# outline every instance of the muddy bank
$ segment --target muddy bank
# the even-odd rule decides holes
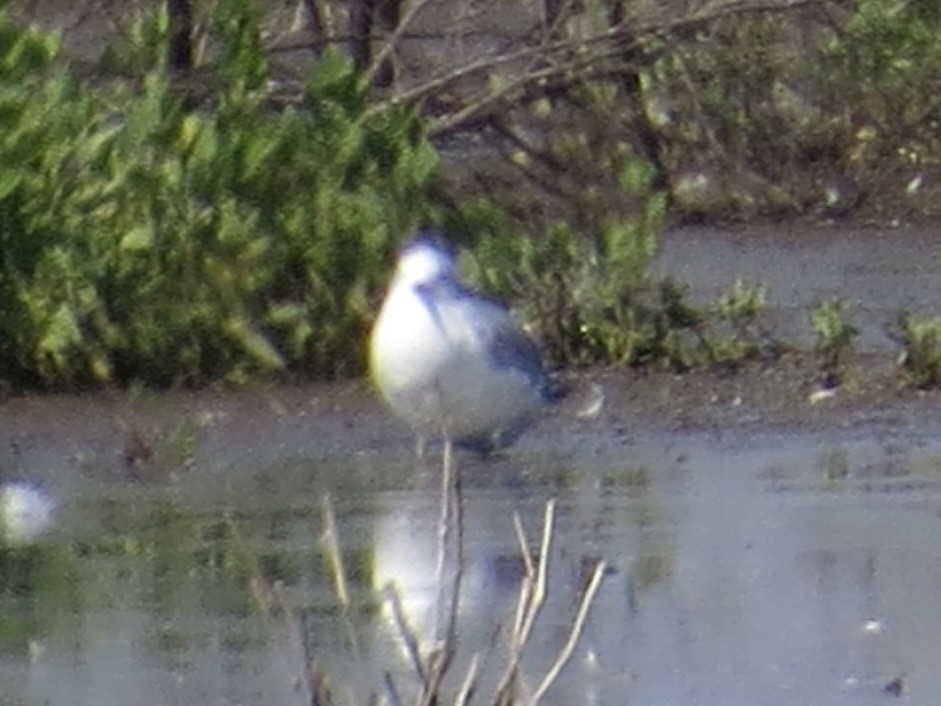
[[[599,417],[584,421],[577,417],[578,398],[548,412],[545,420],[523,439],[523,446],[547,444],[562,448],[583,443],[601,428],[608,444],[641,428],[650,434],[690,428],[759,426],[824,429],[838,427],[939,423],[938,393],[903,390],[897,365],[898,345],[886,333],[901,308],[929,316],[941,300],[936,234],[932,228],[843,228],[789,224],[752,226],[679,228],[665,233],[654,270],[688,284],[693,301],[710,302],[740,279],[767,285],[768,303],[763,322],[777,338],[800,349],[776,361],[750,363],[735,371],[699,371],[680,376],[626,368],[559,371],[560,376],[584,385],[593,380],[602,386],[607,400]],[[93,395],[33,395],[9,399],[0,406],[0,450],[11,467],[32,448],[61,449],[86,466],[100,466],[120,475],[130,438],[136,436],[145,444],[169,444],[185,421],[202,454],[215,460],[239,457],[245,448],[288,449],[297,457],[411,451],[411,434],[382,407],[365,379],[340,383],[260,386],[239,391],[154,394],[121,392]],[[844,385],[829,398],[811,400],[821,375],[812,351],[814,340],[809,313],[822,299],[842,297],[860,334]]]
[[[384,408],[366,380],[339,383],[268,387],[229,392],[170,393],[135,399],[104,396],[32,396],[7,400],[0,408],[0,463],[7,469],[29,468],[31,476],[60,481],[73,474],[107,480],[159,480],[186,475],[192,464],[208,471],[263,466],[274,461],[348,458],[411,460],[414,446],[410,431]],[[854,362],[847,383],[825,399],[815,400],[817,367],[809,355],[790,355],[772,364],[749,364],[735,373],[702,371],[679,375],[623,369],[567,371],[560,374],[573,383],[577,393],[548,411],[508,455],[609,456],[644,440],[704,432],[747,441],[750,433],[798,434],[836,433],[902,435],[914,430],[926,434],[941,427],[941,393],[900,390],[894,362],[880,356],[866,356]],[[597,417],[581,418],[582,391],[590,382],[599,385],[605,394],[605,404]],[[133,449],[141,445],[148,450],[134,456]]]

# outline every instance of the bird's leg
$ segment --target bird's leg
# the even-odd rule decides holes
[[[438,530],[438,552],[436,570],[436,583],[438,596],[434,635],[434,639],[443,645],[445,652],[452,650],[463,566],[463,518],[460,481],[454,457],[454,444],[450,430],[452,425],[446,415],[442,414],[442,434],[444,441],[442,467],[441,508]],[[448,581],[448,560],[449,546],[453,544],[454,564]],[[441,403],[441,388],[436,384],[436,393]],[[442,411],[445,406],[438,404]]]
[[[438,596],[434,634],[435,645],[434,652],[428,657],[431,667],[428,677],[423,685],[423,692],[419,701],[422,705],[435,703],[442,679],[452,660],[456,647],[458,610],[462,582],[464,557],[463,536],[463,513],[460,477],[453,457],[453,442],[446,434],[443,453],[441,512],[438,531],[437,586]],[[446,577],[448,546],[452,541],[454,548],[454,564],[449,581]]]
[[[447,593],[445,589],[449,540],[451,535],[453,514],[452,499],[453,443],[447,435],[444,442],[440,504],[440,514],[438,528],[438,538],[436,572],[436,584],[438,595],[434,637],[436,641],[440,640],[447,613]]]

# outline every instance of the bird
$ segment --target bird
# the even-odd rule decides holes
[[[551,398],[550,382],[538,347],[503,304],[464,285],[458,278],[456,252],[439,231],[425,227],[399,254],[395,272],[371,333],[369,351],[371,376],[380,393],[395,414],[405,420],[418,435],[420,454],[427,438],[437,438],[485,456],[512,444],[534,420],[541,408]]]
[[[32,543],[51,529],[54,523],[55,504],[50,496],[40,485],[22,480],[12,480],[0,484],[0,546],[24,546]]]

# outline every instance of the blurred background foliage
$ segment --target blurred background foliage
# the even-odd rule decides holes
[[[93,5],[6,2],[0,28],[0,348],[0,378],[13,387],[76,388],[137,382],[158,387],[244,381],[271,374],[344,375],[362,372],[364,342],[397,246],[420,223],[438,223],[468,248],[467,272],[474,283],[514,303],[555,364],[630,363],[680,370],[777,355],[782,349],[761,325],[764,288],[738,283],[712,306],[692,307],[681,283],[655,280],[648,272],[663,225],[683,220],[936,213],[941,109],[931,89],[941,70],[941,13],[934,2],[833,1],[676,3],[667,14],[658,3],[585,0],[579,3],[465,3],[459,13],[445,1],[332,3],[303,0],[290,6],[238,0]],[[92,24],[107,41],[83,33]]]

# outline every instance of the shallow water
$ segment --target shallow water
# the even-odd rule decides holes
[[[575,419],[568,408],[555,409],[506,455],[487,461],[459,456],[464,483],[466,563],[452,688],[466,670],[472,652],[485,654],[478,703],[485,703],[506,660],[504,640],[524,568],[512,518],[517,513],[534,547],[547,501],[557,501],[548,598],[525,656],[523,689],[533,689],[565,641],[585,575],[600,557],[610,566],[572,659],[545,704],[876,704],[894,698],[886,686],[901,685],[908,703],[933,703],[941,689],[938,594],[941,569],[941,407],[931,395],[888,396],[867,407],[835,401],[810,407],[800,393],[783,413],[744,378],[676,378],[597,372],[583,374],[604,385],[608,402],[598,419]],[[0,405],[0,467],[42,483],[58,503],[56,528],[33,547],[0,550],[0,704],[300,704],[302,666],[312,657],[329,678],[338,703],[366,703],[388,669],[407,704],[416,684],[381,588],[394,581],[410,624],[425,636],[433,624],[439,481],[437,449],[417,463],[410,434],[384,411],[363,382],[242,392],[16,399]],[[867,267],[815,259],[789,241],[780,262],[803,262],[802,280],[857,298],[865,312],[886,312],[894,300],[925,303],[936,284],[904,263],[920,262],[911,239],[901,241],[890,269],[883,258]],[[706,296],[725,276],[713,268],[730,239],[669,241],[661,266],[692,278],[694,294]],[[323,498],[331,496],[352,600],[348,614],[339,609],[324,541]],[[805,317],[814,299],[796,285],[780,307]],[[869,290],[872,269],[894,272],[894,280]],[[746,264],[774,247],[758,240]],[[786,379],[777,383],[783,398],[792,392]],[[821,252],[846,253],[857,241]]]
[[[846,303],[850,317],[861,331],[855,347],[863,352],[883,352],[897,347],[885,333],[895,323],[898,313],[903,310],[920,315],[938,316],[941,302],[941,275],[937,232],[927,228],[877,227],[849,229],[830,225],[790,223],[777,225],[675,229],[662,238],[662,250],[657,262],[657,270],[689,285],[694,301],[711,301],[731,289],[737,279],[766,285],[769,308],[767,322],[777,336],[809,346],[815,342],[808,311],[825,300],[838,297]]]
[[[467,562],[457,671],[465,669],[470,652],[485,649],[509,620],[523,568],[511,517],[518,512],[532,544],[537,542],[545,501],[558,500],[549,597],[524,664],[532,688],[563,643],[586,570],[600,556],[611,564],[575,657],[546,703],[658,703],[877,703],[887,698],[883,686],[900,676],[914,701],[940,692],[937,593],[941,575],[941,436],[936,421],[908,431],[876,423],[829,430],[698,429],[627,434],[612,443],[602,422],[570,424],[574,445],[558,432],[566,420],[552,419],[530,433],[513,453],[490,462],[460,456],[465,486]],[[34,547],[4,552],[0,597],[0,678],[4,704],[126,704],[131,693],[142,703],[297,703],[304,642],[342,693],[347,685],[361,702],[380,685],[381,670],[392,669],[404,694],[414,685],[401,643],[380,600],[380,587],[394,580],[413,627],[428,630],[433,603],[438,481],[434,459],[415,464],[409,442],[359,385],[234,397],[167,398],[138,417],[167,422],[173,409],[210,418],[186,468],[166,460],[163,474],[141,480],[126,475],[119,441],[96,437],[95,422],[71,436],[20,434],[18,464],[33,469],[61,501],[58,529]],[[359,651],[352,650],[348,621],[341,619],[322,547],[324,494],[332,495],[353,599],[350,621]],[[340,418],[355,410],[356,431],[342,445],[321,443],[334,420],[310,414],[326,399],[345,399]],[[253,581],[283,584],[284,600],[298,612],[296,622],[265,614],[252,588]],[[76,406],[104,417],[127,406],[99,401],[10,402],[21,422],[40,409]],[[486,686],[499,670],[502,652],[496,647],[484,670]],[[250,423],[237,411],[251,407],[257,412]],[[307,636],[303,641],[290,634],[292,624]]]

